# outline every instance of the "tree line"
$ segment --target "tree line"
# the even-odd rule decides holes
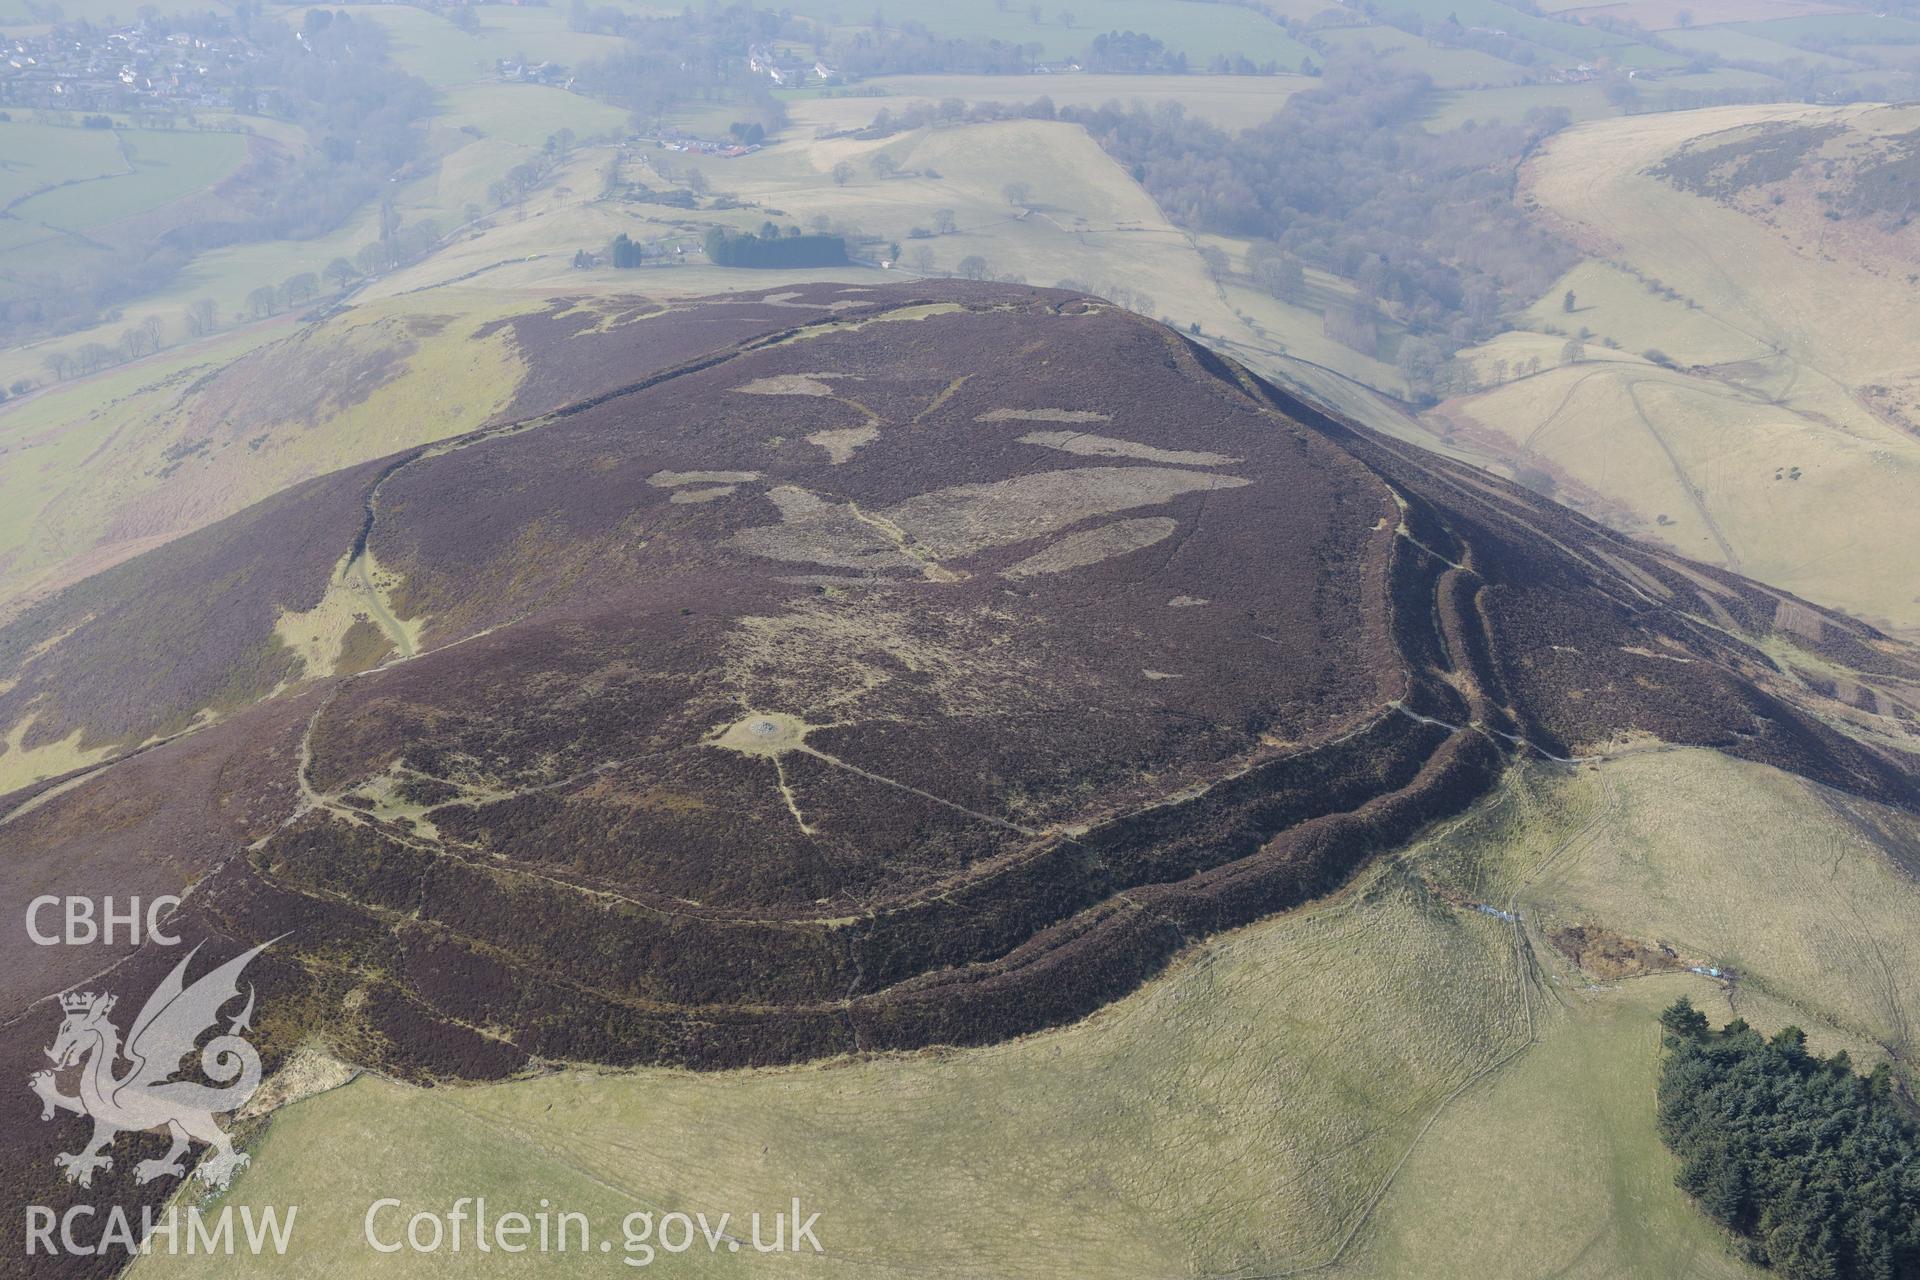
[[[844,237],[827,234],[808,234],[790,226],[784,236],[776,225],[768,223],[760,233],[736,233],[720,227],[711,228],[706,235],[704,246],[709,261],[718,266],[763,268],[786,267],[823,267],[844,265],[848,262]]]
[[[1708,1215],[1741,1238],[1750,1260],[1793,1280],[1907,1280],[1920,1275],[1920,1143],[1913,1116],[1896,1092],[1887,1063],[1865,1078],[1855,1072],[1845,1050],[1826,1058],[1807,1050],[1805,1032],[1789,1026],[1768,1040],[1738,1018],[1717,1033],[1684,996],[1661,1015],[1666,1053],[1658,1090],[1657,1125],[1662,1138],[1683,1162],[1676,1181]]]

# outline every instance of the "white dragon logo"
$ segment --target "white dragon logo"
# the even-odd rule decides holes
[[[55,1156],[68,1181],[89,1187],[95,1169],[111,1169],[113,1157],[103,1153],[121,1132],[168,1131],[173,1144],[164,1157],[140,1161],[135,1170],[137,1182],[186,1173],[182,1160],[191,1140],[212,1146],[213,1152],[196,1171],[210,1187],[223,1188],[248,1161],[212,1117],[242,1108],[261,1082],[259,1053],[238,1033],[249,1028],[255,998],[249,984],[246,1005],[223,1033],[212,1038],[200,1052],[200,1068],[218,1087],[173,1078],[203,1032],[216,1024],[221,1007],[239,996],[238,976],[271,941],[249,950],[187,986],[184,978],[197,946],[171,972],[148,999],[133,1022],[123,1047],[118,1028],[108,1018],[118,997],[88,992],[61,996],[65,1018],[47,1055],[56,1067],[34,1073],[27,1083],[43,1102],[42,1121],[63,1110],[91,1117],[96,1127],[85,1149]],[[78,1095],[62,1094],[55,1075],[80,1066]],[[114,1067],[124,1056],[131,1068],[116,1077]]]

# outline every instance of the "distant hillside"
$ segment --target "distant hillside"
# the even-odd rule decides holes
[[[17,615],[31,600],[221,519],[300,481],[461,432],[495,418],[528,416],[672,363],[729,336],[724,326],[682,327],[665,304],[644,301],[564,302],[445,289],[430,300],[380,301],[304,327],[238,355],[226,348],[49,395],[0,416],[0,492],[0,618]]]
[[[1431,421],[1455,443],[1501,458],[1556,496],[1615,526],[1901,632],[1920,630],[1920,571],[1910,551],[1920,540],[1920,385],[1912,354],[1920,342],[1920,228],[1910,215],[1920,109],[1767,106],[1645,116],[1580,125],[1552,139],[1530,165],[1524,189],[1540,217],[1590,255],[1523,316],[1521,328],[1472,354],[1485,388],[1444,402]]]

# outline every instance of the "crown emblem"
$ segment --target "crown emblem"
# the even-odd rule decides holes
[[[263,1068],[256,1048],[243,1036],[255,1007],[251,984],[246,985],[246,1007],[222,1028],[221,1008],[241,997],[243,970],[270,942],[264,942],[187,983],[187,972],[199,947],[180,960],[147,999],[125,1034],[108,1019],[118,1000],[109,992],[68,991],[58,997],[66,1018],[44,1055],[51,1065],[29,1074],[28,1088],[40,1101],[43,1122],[62,1110],[94,1120],[91,1142],[80,1150],[55,1157],[69,1182],[87,1188],[97,1170],[114,1167],[107,1149],[121,1132],[169,1131],[174,1143],[164,1156],[139,1161],[132,1170],[136,1184],[186,1174],[191,1143],[203,1143],[213,1149],[195,1171],[209,1188],[225,1188],[250,1157],[234,1149],[230,1134],[214,1117],[239,1111],[260,1087]],[[197,1048],[203,1085],[184,1075],[182,1060]],[[77,1095],[64,1092],[58,1076],[70,1071],[80,1074],[84,1083]]]

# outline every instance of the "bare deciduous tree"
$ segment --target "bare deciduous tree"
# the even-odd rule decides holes
[[[289,277],[282,285],[282,290],[289,302],[305,301],[318,292],[319,283],[316,275],[311,272],[302,272]]]
[[[194,300],[185,310],[184,317],[189,332],[192,336],[203,337],[212,333],[216,322],[216,306],[212,299],[202,299]]]

